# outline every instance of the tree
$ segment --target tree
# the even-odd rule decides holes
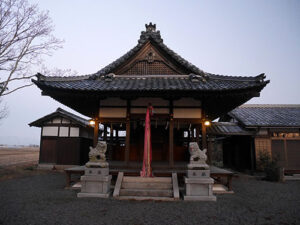
[[[1,107],[0,110],[0,121],[6,117],[7,117],[8,113],[8,109],[6,104],[3,104],[5,105]],[[0,97],[0,106],[2,104],[2,100]]]
[[[52,35],[53,29],[52,21],[48,12],[40,11],[37,5],[33,4],[29,4],[27,0],[1,0],[0,3],[0,97],[11,93],[25,87],[31,86],[30,79],[34,76],[32,70],[33,68],[42,64],[43,56],[47,55],[51,55],[53,51],[62,47],[62,41]],[[26,82],[16,86],[14,83],[22,80]]]

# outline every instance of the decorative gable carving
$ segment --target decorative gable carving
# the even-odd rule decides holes
[[[133,57],[120,65],[114,72],[115,74],[120,75],[174,75],[185,74],[185,72],[183,71],[176,65],[155,46],[149,40],[141,49],[140,51],[136,53]]]

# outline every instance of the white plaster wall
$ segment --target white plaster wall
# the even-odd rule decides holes
[[[53,123],[61,123],[61,118],[58,117],[53,119]]]
[[[60,127],[60,129],[59,136],[62,137],[68,137],[69,135],[69,127]]]
[[[173,111],[173,117],[176,118],[201,118],[201,109],[199,108],[174,108]]]
[[[71,127],[70,130],[70,137],[79,137],[79,128],[77,127]]]
[[[70,120],[63,118],[62,119],[62,123],[65,124],[69,124],[70,122]]]
[[[58,136],[58,127],[46,126],[44,128],[43,126],[42,135],[43,136]]]
[[[101,108],[100,106],[99,113],[99,117],[102,118],[126,118],[126,113],[127,109],[125,108]]]

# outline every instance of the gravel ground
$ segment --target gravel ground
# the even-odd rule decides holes
[[[65,183],[64,174],[60,173],[50,173],[21,178],[8,180],[0,182],[0,224],[33,224],[73,224],[119,224],[141,225],[146,224],[237,224],[300,224],[300,181],[292,181],[284,183],[274,183],[257,180],[244,175],[233,180],[233,188],[236,194],[220,195],[217,196],[217,202],[154,202],[120,201],[112,199],[78,199],[75,191],[63,189]]]

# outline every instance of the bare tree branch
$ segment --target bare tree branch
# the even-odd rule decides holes
[[[41,64],[43,55],[51,55],[53,51],[62,47],[62,41],[54,37],[52,33],[54,29],[50,18],[48,12],[40,11],[37,5],[28,3],[28,0],[1,0],[0,3],[0,81],[0,97],[11,93],[25,87],[31,86],[31,84],[22,85],[10,91],[10,82],[23,80],[28,81],[32,76],[27,74],[33,74],[37,73],[32,71],[34,67]]]
[[[31,75],[31,76],[17,77],[10,79],[10,83],[11,81],[22,80],[29,79],[34,77],[37,75]],[[0,84],[4,84],[6,82],[0,82]]]
[[[20,89],[31,86],[34,84],[32,83],[26,85],[20,86],[19,87],[9,91],[1,95],[4,96],[10,94]]]
[[[8,116],[8,109],[7,105],[2,103],[2,99],[0,96],[0,121]]]

